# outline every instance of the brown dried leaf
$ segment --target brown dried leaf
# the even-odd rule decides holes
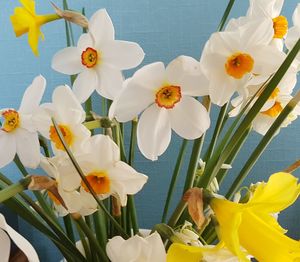
[[[112,212],[113,216],[117,217],[121,216],[121,205],[119,199],[117,199],[117,198],[113,196],[112,199]]]
[[[84,28],[88,28],[88,20],[85,16],[80,13],[68,10],[63,10],[58,7],[52,2],[51,3],[57,15],[70,22],[78,25]]]
[[[203,193],[202,189],[198,188],[194,187],[196,188],[192,188],[187,191],[186,192],[183,197],[183,201],[187,202],[188,207],[188,211],[191,217],[199,229],[201,228],[205,221],[205,218],[203,210]]]

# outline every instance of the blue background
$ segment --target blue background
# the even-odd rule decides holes
[[[144,49],[146,56],[142,65],[156,61],[162,61],[167,63],[179,55],[189,55],[199,59],[203,47],[211,33],[215,31],[228,1],[221,0],[78,0],[69,0],[69,7],[79,11],[85,5],[87,18],[96,10],[105,7],[108,11],[115,26],[116,38],[138,42]],[[9,18],[15,6],[19,5],[18,0],[0,1],[0,108],[11,107],[18,108],[24,91],[36,75],[41,74],[47,78],[47,90],[45,96],[45,101],[49,101],[53,90],[57,85],[69,83],[69,78],[52,70],[50,66],[53,55],[66,45],[63,21],[58,21],[42,27],[45,37],[45,41],[40,43],[40,57],[34,57],[27,43],[27,35],[17,39],[14,35]],[[159,222],[162,214],[162,203],[166,196],[167,189],[175,163],[181,139],[174,135],[172,144],[158,162],[151,162],[138,154],[136,161],[136,169],[148,175],[149,179],[143,190],[136,197],[140,225],[147,228]],[[300,121],[296,121],[290,126],[282,130],[270,145],[252,171],[245,184],[266,179],[271,174],[285,168],[300,157],[300,140],[299,135]],[[19,230],[37,249],[42,261],[58,261],[60,256],[54,247],[37,232],[20,219],[19,224]],[[280,215],[280,221],[289,231],[289,235],[297,239],[300,238],[299,216],[300,212],[300,200],[286,211]],[[243,149],[233,168],[230,172],[230,177],[226,181],[225,188],[229,185],[231,180],[243,165],[262,136],[252,134]],[[230,17],[237,17],[245,14],[248,7],[248,0],[241,0],[236,2]],[[36,1],[37,14],[53,13],[49,1]],[[290,0],[285,3],[283,14],[291,20],[291,16],[298,0]],[[20,176],[17,170],[11,165],[0,170],[9,177],[16,179]],[[177,187],[177,199],[181,196],[184,170]],[[218,110],[214,110],[212,116],[215,120]],[[57,5],[61,6],[61,1],[53,0]],[[77,39],[80,33],[79,29],[75,30]],[[294,173],[299,176],[299,172]]]

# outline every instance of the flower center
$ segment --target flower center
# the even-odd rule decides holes
[[[58,125],[59,128],[68,146],[70,146],[73,144],[74,136],[72,132],[68,126],[64,125]],[[50,140],[54,143],[56,148],[62,150],[64,150],[64,147],[56,131],[54,126],[51,126],[49,132],[50,136]]]
[[[272,37],[275,38],[283,39],[283,37],[287,34],[288,28],[288,21],[286,17],[284,16],[279,16],[273,19],[274,36]]]
[[[61,205],[61,202],[59,200],[52,192],[48,191],[47,192],[48,196],[57,206]]]
[[[167,109],[169,109],[173,108],[175,104],[179,102],[181,98],[181,90],[180,86],[177,86],[170,85],[162,87],[156,92],[156,97],[155,101],[159,107],[163,107]]]
[[[81,60],[82,64],[88,68],[92,68],[93,67],[97,64],[98,60],[98,52],[94,49],[90,47],[89,47],[84,51],[82,52],[81,56]]]
[[[92,172],[87,175],[86,178],[90,186],[92,187],[96,194],[106,194],[110,192],[110,182],[111,182],[105,171],[95,171],[97,172]],[[90,192],[88,188],[82,180],[81,184],[86,192]]]
[[[281,102],[275,102],[275,104],[270,108],[266,111],[262,112],[262,114],[264,114],[274,118],[278,116],[281,112],[283,109],[283,108],[280,103]]]
[[[254,64],[254,60],[253,59],[249,54],[239,52],[234,54],[227,58],[227,62],[225,64],[225,69],[228,75],[229,75],[237,79],[241,79],[244,75],[251,72],[253,68]]]
[[[20,117],[18,112],[14,110],[10,109],[9,110],[2,112],[2,117],[4,118],[4,122],[2,126],[2,130],[6,132],[11,132],[18,128],[20,124]]]

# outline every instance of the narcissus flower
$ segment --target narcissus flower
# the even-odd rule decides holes
[[[104,97],[109,99],[113,99],[122,87],[123,77],[121,70],[131,69],[140,64],[144,57],[144,53],[141,47],[137,44],[133,42],[115,40],[115,34],[112,22],[108,14],[105,9],[101,9],[94,14],[89,21],[89,32],[82,35],[78,42],[77,47],[68,47],[58,52],[54,57],[52,63],[53,69],[59,72],[70,75],[79,74],[74,83],[73,88],[74,93],[81,103],[86,101],[95,90]]]
[[[39,131],[42,135],[51,141],[53,151],[56,153],[64,153],[64,148],[55,129],[51,118],[53,117],[57,123],[62,133],[67,144],[74,153],[81,152],[83,143],[91,136],[90,131],[82,124],[85,120],[85,112],[70,88],[67,86],[59,86],[54,91],[52,97],[52,103],[46,103],[41,106],[35,116],[35,121]]]
[[[132,78],[128,80],[125,86],[113,103],[110,112],[110,117],[116,117],[117,121],[124,122],[131,120],[143,111],[138,123],[137,134],[138,146],[143,155],[149,159],[156,160],[167,148],[170,142],[172,129],[180,136],[186,139],[194,139],[199,137],[210,127],[210,119],[206,109],[194,96],[201,96],[208,93],[207,86],[207,80],[200,71],[200,63],[191,57],[178,57],[169,64],[166,68],[162,62],[153,63],[143,67],[134,74]]]
[[[245,204],[232,202],[225,199],[221,199],[215,198],[211,200],[210,205],[213,210],[219,225],[218,229],[219,235],[221,241],[220,245],[225,244],[226,247],[242,261],[248,261],[245,253],[241,249],[241,245],[250,254],[260,261],[270,262],[295,261],[300,259],[300,242],[292,239],[284,234],[286,232],[278,223],[273,214],[281,211],[289,206],[298,198],[300,191],[300,186],[297,182],[297,178],[287,173],[277,173],[272,175],[267,183],[259,183],[251,199]]]
[[[45,89],[46,81],[42,76],[38,76],[33,81],[31,85],[25,91],[19,110],[11,109],[4,109],[0,110],[0,115],[3,119],[2,126],[0,130],[0,147],[4,149],[0,151],[0,167],[3,167],[11,162],[17,154],[25,167],[36,168],[40,161],[40,147],[38,137],[37,129],[32,118],[33,115],[38,108]]]
[[[204,72],[209,80],[209,87],[210,97],[213,103],[221,106],[228,102],[232,96],[237,91],[242,92],[247,82],[253,77],[258,75],[263,76],[268,76],[276,71],[284,58],[284,53],[280,51],[275,47],[268,45],[273,37],[273,30],[272,21],[264,19],[258,19],[249,22],[232,31],[214,33],[210,38],[205,47],[200,61]]]
[[[43,39],[44,37],[40,29],[41,26],[54,20],[61,19],[61,18],[58,14],[37,15],[35,11],[35,0],[19,0],[23,7],[16,7],[14,10],[14,14],[10,17],[16,36],[18,37],[28,32],[28,42],[34,54],[38,56],[38,44],[39,38]]]
[[[222,248],[216,248],[213,246],[203,246],[201,247],[191,246],[177,243],[173,243],[170,247],[167,253],[167,262],[183,262],[181,261],[196,262],[202,261],[211,262],[239,262],[238,258],[231,253],[231,252],[226,249]]]
[[[164,246],[162,240],[160,236],[156,231],[154,233],[144,238],[136,235],[126,240],[119,236],[113,237],[115,238],[110,239],[106,247],[106,251],[109,258],[112,262],[129,262],[127,261],[134,262],[166,262],[166,254]]]

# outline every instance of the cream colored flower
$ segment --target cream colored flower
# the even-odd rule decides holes
[[[133,42],[115,40],[115,34],[112,22],[108,14],[105,9],[101,9],[94,14],[89,21],[89,32],[82,35],[81,36],[76,47],[68,47],[58,52],[53,58],[52,65],[53,69],[59,72],[70,75],[79,74],[76,79],[73,86],[73,90],[76,96],[81,103],[86,101],[95,90],[104,97],[110,99],[114,99],[116,95],[121,89],[123,81],[123,76],[121,70],[131,69],[140,64],[144,57],[144,53],[141,47],[137,44]]]
[[[121,122],[125,122],[133,119],[142,112],[138,123],[137,134],[138,146],[143,155],[149,159],[155,160],[166,151],[171,139],[171,130],[173,130],[180,136],[186,139],[194,139],[200,137],[210,127],[210,119],[206,109],[194,96],[208,95],[207,84],[207,80],[203,75],[201,71],[199,62],[192,58],[181,56],[172,61],[166,68],[162,62],[158,62],[147,65],[137,71],[132,78],[128,80],[119,95],[114,101],[110,110],[110,117],[114,117]]]
[[[46,81],[42,76],[38,76],[33,81],[31,85],[25,91],[19,110],[11,109],[4,109],[0,110],[0,115],[3,119],[2,126],[0,130],[0,146],[3,150],[0,151],[0,167],[4,167],[12,161],[17,153],[24,166],[32,168],[36,168],[40,161],[40,147],[38,137],[37,129],[32,118],[34,113],[38,108],[45,89]]]
[[[110,239],[106,247],[106,251],[109,258],[112,262],[166,262],[166,254],[164,246],[162,240],[160,236],[156,231],[152,234],[144,238],[136,235],[126,240],[119,236],[113,237],[115,238]]]

